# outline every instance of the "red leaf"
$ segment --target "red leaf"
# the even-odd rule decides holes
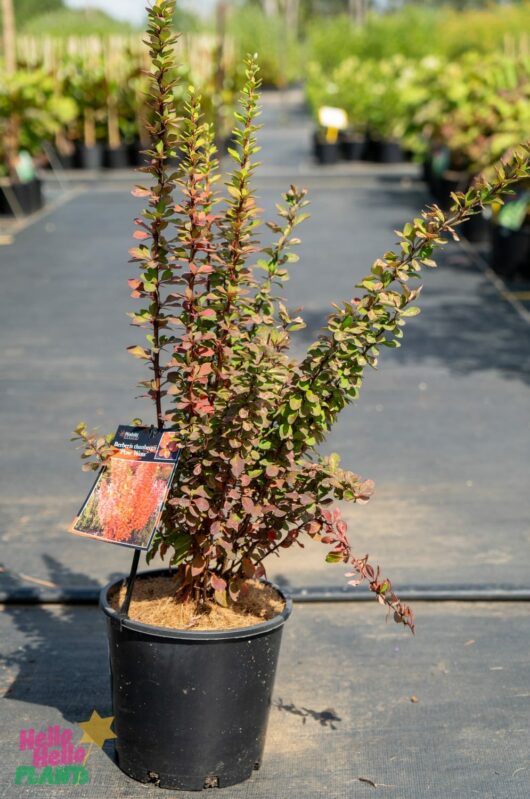
[[[210,363],[205,363],[201,364],[197,372],[197,377],[201,377],[205,376],[209,374],[213,371],[212,367]]]
[[[227,584],[225,580],[215,574],[211,573],[210,579],[211,585],[216,592],[222,592],[226,590]]]
[[[133,233],[133,238],[137,239],[138,240],[143,240],[149,238],[149,234],[144,231],[142,231],[138,230]]]
[[[243,508],[247,514],[251,515],[254,514],[255,510],[255,506],[253,501],[248,497],[243,497],[242,500],[242,504]]]
[[[230,461],[231,465],[232,473],[235,478],[239,478],[242,474],[244,470],[245,466],[245,462],[243,460],[240,456],[236,456]]]

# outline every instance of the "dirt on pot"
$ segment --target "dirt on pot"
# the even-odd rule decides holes
[[[176,595],[176,581],[173,576],[143,578],[136,581],[129,610],[129,617],[136,621],[155,626],[186,630],[223,630],[256,625],[273,618],[281,613],[285,605],[283,598],[272,586],[258,581],[247,582],[248,591],[228,607],[222,607],[214,602],[209,602],[205,608],[199,609],[194,601],[182,602]],[[109,605],[117,611],[125,599],[125,585],[120,590],[109,596]]]

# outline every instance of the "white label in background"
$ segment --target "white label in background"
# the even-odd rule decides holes
[[[346,113],[343,109],[334,107],[324,106],[319,109],[318,116],[320,125],[324,128],[338,130],[343,130],[347,128],[348,124],[348,118]]]

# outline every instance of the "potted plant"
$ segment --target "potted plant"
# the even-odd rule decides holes
[[[419,311],[413,304],[420,290],[408,286],[424,266],[433,267],[432,252],[483,204],[489,204],[528,171],[527,149],[499,172],[494,180],[458,197],[449,216],[434,206],[402,229],[399,251],[385,253],[359,285],[359,296],[335,308],[324,331],[299,364],[288,354],[289,336],[304,326],[275,295],[287,278],[287,265],[295,260],[296,228],[306,219],[307,193],[292,187],[285,193],[278,220],[269,224],[275,242],[262,248],[255,237],[259,213],[252,185],[255,168],[259,83],[257,63],[249,57],[231,154],[234,164],[221,195],[212,126],[202,120],[200,97],[192,90],[181,123],[172,102],[175,76],[174,35],[170,32],[175,0],[157,0],[149,12],[147,35],[152,62],[150,162],[142,170],[152,178],[150,188],[138,187],[133,194],[146,200],[147,208],[136,220],[136,245],[130,252],[141,273],[130,281],[133,296],[145,305],[130,315],[134,325],[147,329],[146,344],[131,346],[131,354],[146,363],[151,373],[140,385],[153,405],[157,428],[168,430],[170,443],[182,452],[177,478],[147,560],[158,554],[169,559],[169,569],[142,573],[135,582],[115,581],[101,592],[101,606],[107,620],[118,765],[127,774],[140,781],[181,790],[230,785],[248,778],[261,761],[282,628],[291,611],[290,601],[265,580],[265,560],[309,538],[322,542],[329,550],[326,560],[347,567],[353,584],[364,580],[397,621],[413,629],[413,614],[396,596],[389,581],[363,557],[354,556],[339,511],[329,508],[333,500],[367,502],[374,485],[341,467],[337,456],[320,457],[317,448],[343,408],[358,397],[364,369],[375,365],[380,347],[398,347],[404,321]],[[81,424],[77,429],[87,469],[99,469],[112,453],[111,439],[98,436]],[[177,148],[182,154],[179,170],[169,171],[166,164]],[[132,598],[128,614],[121,611],[127,591]]]
[[[473,54],[457,63],[447,65],[430,80],[430,97],[416,107],[410,127],[411,131],[421,132],[430,142],[431,157],[427,165],[426,176],[439,203],[446,208],[451,205],[451,192],[466,190],[476,175],[493,164],[527,135],[530,116],[528,97],[530,90],[528,65],[525,59],[496,54],[484,58]],[[484,241],[489,236],[489,225],[483,216],[477,215],[466,228],[466,236],[473,241]]]
[[[367,99],[365,109],[369,141],[367,147],[367,159],[386,164],[404,162],[405,156],[401,143],[406,129],[406,110],[403,95],[408,76],[404,58],[399,55],[387,61],[371,62],[367,75]]]
[[[75,115],[75,106],[69,99],[62,96],[56,79],[42,70],[19,70],[15,73],[3,76],[0,89],[0,213],[20,215],[32,213],[43,206],[42,186],[35,168],[37,161],[43,157],[43,145],[54,137]]]
[[[123,107],[122,98],[122,89],[128,77],[126,72],[127,64],[122,53],[113,52],[110,45],[105,54],[105,78],[106,98],[107,144],[104,151],[103,163],[105,167],[112,169],[122,169],[129,166],[129,152],[127,144],[123,141],[122,134]]]
[[[346,110],[348,118],[348,128],[339,134],[340,148],[342,158],[347,161],[360,161],[366,156],[366,110],[367,94],[370,90],[370,86],[366,82],[366,66],[357,58],[352,56],[339,65],[333,73],[333,81],[326,84],[333,86],[337,94],[337,103]]]
[[[70,59],[63,78],[66,95],[74,99],[78,107],[80,116],[76,133],[76,167],[83,169],[95,170],[103,167],[105,150],[107,107],[107,100],[108,96],[105,69],[100,54],[95,51],[90,53],[85,57],[78,56]]]
[[[364,116],[364,107],[366,90],[363,67],[359,59],[354,57],[344,60],[329,76],[318,62],[309,62],[307,70],[306,95],[308,103],[318,125],[313,133],[313,151],[318,163],[336,163],[339,157],[347,161],[358,161],[364,157],[366,142],[366,128]],[[320,109],[327,106],[343,109],[347,116],[347,128],[338,131],[337,141],[330,141],[319,120]]]

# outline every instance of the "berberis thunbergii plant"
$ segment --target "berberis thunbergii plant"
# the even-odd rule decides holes
[[[306,192],[292,187],[284,194],[277,221],[268,223],[276,242],[263,248],[255,236],[261,218],[252,183],[256,163],[260,81],[256,57],[249,57],[230,157],[235,164],[221,190],[222,175],[216,155],[213,128],[202,120],[200,96],[190,88],[185,119],[178,119],[173,102],[176,69],[172,23],[174,0],[156,0],[149,12],[148,39],[152,58],[151,119],[152,148],[144,172],[151,176],[151,188],[136,188],[133,194],[146,200],[147,208],[136,221],[136,246],[129,252],[141,273],[130,281],[133,297],[144,301],[144,307],[131,314],[133,324],[147,329],[147,344],[130,347],[130,354],[146,362],[151,374],[141,385],[154,404],[157,426],[171,428],[183,453],[161,529],[148,556],[167,555],[177,573],[178,601],[232,603],[245,589],[246,580],[264,577],[267,557],[301,543],[305,535],[330,547],[326,561],[346,564],[353,582],[365,580],[381,602],[392,610],[396,621],[413,628],[412,611],[400,602],[390,584],[364,557],[354,556],[339,511],[330,507],[334,500],[365,503],[373,492],[373,484],[340,467],[338,455],[322,457],[317,450],[344,407],[358,398],[365,367],[375,367],[380,347],[398,347],[406,319],[420,312],[414,304],[421,289],[408,287],[417,281],[422,267],[434,267],[432,252],[480,207],[494,202],[529,171],[527,146],[497,170],[495,179],[453,197],[454,205],[447,215],[433,205],[399,232],[399,249],[382,255],[357,287],[361,295],[335,306],[325,328],[299,363],[289,353],[289,337],[305,325],[299,316],[293,318],[277,294],[288,277],[287,266],[298,259],[292,250],[299,242],[294,230],[308,217]],[[98,468],[110,454],[109,439],[99,438],[80,425],[76,433],[84,442],[88,468]],[[169,160],[178,152],[182,162],[175,172]]]

